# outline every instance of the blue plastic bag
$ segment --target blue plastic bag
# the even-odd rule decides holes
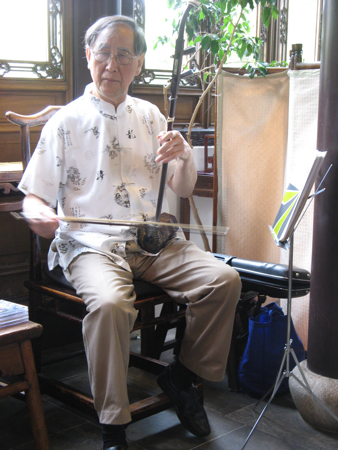
[[[249,334],[246,347],[238,369],[238,380],[241,391],[254,397],[262,397],[275,383],[284,354],[284,350],[286,342],[287,326],[287,317],[279,306],[275,303],[270,303],[266,307],[262,307],[260,312],[257,316],[249,318]],[[299,361],[305,360],[305,353],[303,345],[295,330],[292,320],[291,321],[290,339],[293,341],[291,345]],[[288,391],[288,377],[285,377],[276,394],[281,394]],[[296,364],[291,353],[290,356],[290,371],[294,368]]]

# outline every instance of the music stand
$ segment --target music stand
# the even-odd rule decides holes
[[[285,249],[289,249],[288,272],[287,324],[286,341],[282,360],[275,383],[255,405],[254,409],[272,392],[270,397],[250,432],[241,450],[244,449],[268,407],[274,398],[284,378],[288,378],[293,377],[334,419],[338,421],[338,417],[313,393],[292,347],[292,340],[290,339],[291,329],[292,278],[293,258],[294,233],[296,229],[307,209],[304,210],[306,203],[311,198],[311,202],[315,196],[324,191],[319,189],[331,166],[325,174],[314,195],[310,195],[311,191],[324,159],[326,152],[322,152],[316,151],[315,159],[308,176],[303,187],[300,191],[290,183],[285,193],[281,206],[277,214],[274,224],[270,229],[271,232],[277,245]],[[290,354],[291,354],[302,377],[303,381],[290,371]],[[283,369],[285,363],[285,371]]]

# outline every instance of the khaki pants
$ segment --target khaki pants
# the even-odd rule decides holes
[[[89,377],[95,405],[101,424],[125,424],[131,420],[127,390],[127,375],[130,346],[130,333],[137,315],[134,305],[135,297],[133,286],[133,278],[143,279],[159,286],[180,303],[187,303],[186,320],[187,324],[179,357],[181,362],[192,371],[204,379],[212,381],[220,381],[224,378],[236,307],[240,295],[241,283],[237,272],[210,254],[201,250],[192,242],[180,240],[173,240],[156,256],[145,256],[138,252],[128,252],[128,259],[132,273],[121,268],[104,255],[93,253],[83,253],[76,258],[65,272],[66,277],[72,284],[85,303],[88,313],[83,320],[83,335],[89,370]]]

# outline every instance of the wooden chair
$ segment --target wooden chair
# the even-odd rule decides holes
[[[130,365],[158,375],[167,364],[159,361],[160,353],[173,347],[178,352],[185,325],[185,305],[179,305],[161,289],[144,281],[135,280],[135,289],[137,297],[135,307],[138,312],[138,316],[133,330],[140,330],[141,338],[141,354],[131,353],[130,358]],[[31,251],[30,278],[24,284],[29,290],[29,319],[38,323],[43,315],[52,315],[76,323],[81,323],[86,313],[84,304],[82,300],[64,278],[62,273],[46,271],[42,260],[39,237],[31,231]],[[41,391],[63,402],[97,417],[92,398],[56,380],[42,376],[38,373]],[[7,119],[20,127],[23,164],[25,170],[31,156],[30,141],[30,128],[45,124],[54,113],[62,107],[50,106],[37,114],[24,116],[10,112],[6,112]],[[171,400],[163,393],[142,400],[130,406],[131,410],[132,420],[136,421],[162,411],[172,406]],[[41,366],[41,345],[35,345],[34,350],[37,365],[39,373]],[[176,338],[165,342],[168,330],[172,328],[176,328]],[[197,380],[196,385],[202,398],[202,383]],[[160,314],[156,314],[155,307],[159,305],[161,309]]]

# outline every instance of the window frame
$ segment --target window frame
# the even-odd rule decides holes
[[[47,13],[46,17],[48,21],[48,61],[16,60],[0,60],[0,79],[6,79],[17,80],[22,79],[31,81],[39,79],[43,79],[64,80],[65,76],[64,63],[64,28],[63,24],[64,10],[64,0],[48,0],[46,3],[47,9]],[[35,74],[35,76],[22,77],[18,76],[13,76],[5,77],[11,72],[21,72]]]
[[[156,80],[170,80],[172,76],[172,69],[162,70],[164,69],[150,68],[152,69],[146,67],[146,57],[140,74],[135,78],[133,84],[136,85],[140,85],[163,86],[163,83],[156,83]],[[137,24],[145,31],[145,0],[133,0],[133,16]],[[196,88],[200,87],[198,77],[192,76],[185,79],[181,79],[181,86]],[[193,68],[198,67],[198,62],[195,58],[190,64],[190,67]]]

